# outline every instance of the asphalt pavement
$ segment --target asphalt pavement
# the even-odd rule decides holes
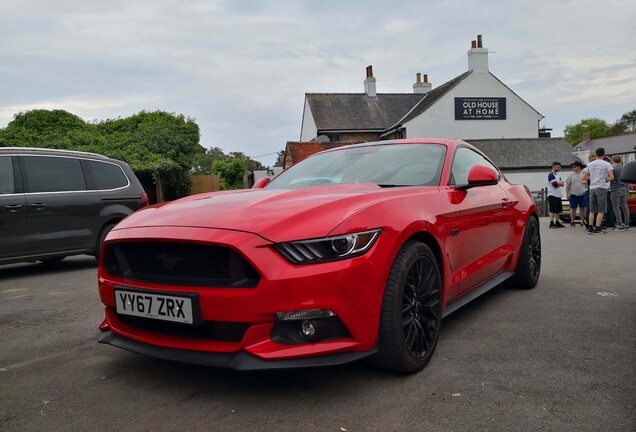
[[[246,373],[158,360],[96,343],[96,331],[104,313],[97,292],[95,259],[88,257],[69,258],[55,266],[30,263],[0,266],[0,431],[446,431],[636,431],[636,229],[588,237],[582,228],[547,229],[548,219],[541,219],[543,250],[542,274],[538,286],[531,291],[497,288],[444,320],[437,353],[423,372],[408,376],[392,374],[359,362],[339,367]]]

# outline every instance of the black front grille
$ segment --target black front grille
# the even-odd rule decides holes
[[[217,321],[205,321],[200,325],[195,326],[191,325],[130,316],[118,314],[118,318],[123,323],[138,328],[157,333],[173,336],[188,338],[229,342],[240,342],[245,334],[250,325],[249,323],[225,322]]]
[[[113,276],[126,279],[161,284],[187,286],[229,287],[254,287],[258,284],[260,277],[254,268],[237,252],[228,248],[203,244],[160,242],[121,242],[111,244],[106,247],[104,259],[106,271]]]

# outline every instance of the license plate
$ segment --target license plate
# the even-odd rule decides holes
[[[184,296],[179,295],[145,291],[140,290],[136,291],[120,289],[115,289],[116,309],[118,314],[189,324],[196,324],[193,303],[198,307],[197,294]]]
[[[562,207],[564,211],[568,211],[570,210],[570,206],[567,204],[563,205]]]

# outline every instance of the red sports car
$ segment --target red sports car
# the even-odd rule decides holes
[[[316,154],[296,164],[260,188],[195,195],[160,207],[138,211],[117,225],[104,242],[98,273],[100,295],[107,316],[99,328],[98,341],[164,359],[247,370],[332,365],[372,356],[377,364],[395,371],[409,373],[423,369],[435,350],[443,317],[504,281],[518,288],[534,288],[540,275],[541,249],[537,209],[526,186],[509,184],[487,157],[466,142],[457,140],[413,139],[351,145]]]

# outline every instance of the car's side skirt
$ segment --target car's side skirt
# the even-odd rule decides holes
[[[478,286],[472,289],[465,294],[446,305],[443,313],[443,317],[446,317],[471,301],[495,287],[514,275],[514,272],[502,272]]]

